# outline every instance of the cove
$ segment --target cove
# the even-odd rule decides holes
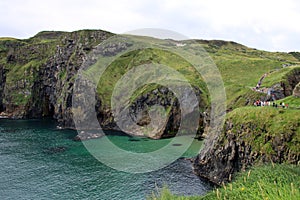
[[[0,195],[1,199],[115,199],[144,199],[163,185],[167,185],[174,194],[187,195],[200,195],[204,194],[211,189],[209,184],[201,180],[193,174],[190,161],[183,159],[179,159],[170,165],[162,169],[148,173],[136,174],[121,172],[110,168],[98,161],[87,151],[82,143],[72,140],[78,132],[71,130],[57,130],[54,120],[14,120],[0,119]],[[144,152],[151,151],[160,148],[168,143],[171,139],[153,140],[145,138],[131,137],[123,133],[110,131],[106,134],[112,142],[121,148],[138,152]],[[201,142],[195,140],[190,148],[183,156],[188,157],[194,156],[198,153]]]

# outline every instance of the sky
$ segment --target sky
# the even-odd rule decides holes
[[[193,39],[218,39],[238,42],[249,47],[270,51],[282,51],[286,52],[295,51],[300,51],[300,1],[296,0],[0,0],[0,37],[28,38],[43,30],[72,31],[83,29],[100,29],[116,33],[122,33],[138,29],[150,28],[167,29],[181,34]]]

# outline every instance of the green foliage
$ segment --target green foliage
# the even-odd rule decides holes
[[[64,68],[59,72],[58,76],[60,80],[64,80],[65,79],[67,74],[65,73],[67,73],[65,68]]]
[[[120,57],[110,64],[101,77],[98,84],[97,91],[99,95],[103,101],[105,105],[109,105],[110,99],[113,91],[118,80],[127,72],[135,67],[140,65],[153,63],[154,64],[160,64],[165,65],[174,69],[186,78],[189,82],[192,85],[199,88],[206,94],[206,86],[202,79],[198,74],[195,68],[193,67],[186,61],[184,59],[169,52],[158,49],[143,49],[145,50],[131,52]],[[158,86],[155,84],[149,84],[142,87],[134,93],[132,100],[139,96],[155,89]],[[166,72],[161,79],[167,79],[176,78],[177,75]],[[96,65],[92,66],[87,73],[91,74],[95,74],[98,69],[97,63]],[[136,74],[135,77],[136,81],[144,75],[142,74]],[[203,99],[207,102],[206,96],[204,94]],[[183,83],[177,82],[178,86],[179,86]]]
[[[297,66],[292,66],[283,68],[279,70],[274,71],[267,75],[265,79],[263,80],[262,87],[270,87],[277,83],[279,83],[286,80],[287,76],[292,73],[296,70],[300,70],[300,66],[299,65]]]
[[[10,99],[10,103],[12,103],[16,105],[25,105],[28,101],[30,97],[32,85],[35,79],[36,72],[44,61],[36,61],[34,60],[22,66],[16,65],[11,65],[8,72],[6,76],[6,82],[8,93],[6,98]]]
[[[298,97],[292,96],[288,96],[290,97],[287,97],[283,99],[276,101],[276,103],[280,104],[280,102],[284,102],[284,103],[289,105],[287,106],[291,109],[300,109],[300,98]],[[300,113],[300,110],[299,111]]]
[[[50,43],[55,42],[61,37],[68,34],[66,33],[68,32],[56,31],[42,31],[38,33],[35,36],[30,38],[24,41],[33,44]]]
[[[300,167],[298,166],[286,165],[265,165],[253,168],[245,172],[240,173],[235,180],[231,183],[225,184],[221,187],[215,189],[207,194],[203,196],[194,197],[190,197],[178,196],[174,195],[165,187],[157,194],[154,193],[147,199],[152,200],[200,200],[235,200],[233,199],[239,200],[246,199],[253,200],[257,199],[270,200],[281,200],[283,199],[296,200],[300,199],[300,178],[299,180],[300,172]]]
[[[19,93],[15,92],[11,94],[11,98],[13,99],[14,104],[18,106],[22,106],[26,105],[29,100],[31,96],[32,95],[27,95],[23,93]]]
[[[281,69],[283,64],[298,64],[299,60],[290,54],[277,52],[267,52],[249,48],[232,42],[216,41],[211,41],[204,44],[204,48],[209,52],[213,60],[216,64],[220,71],[224,82],[227,98],[227,104],[230,108],[234,108],[244,106],[244,101],[240,101],[254,95],[250,90],[255,86],[263,74],[280,69]],[[273,82],[278,83],[282,79],[282,75],[285,71],[289,71],[291,68],[284,68],[282,72],[277,77],[272,75]],[[267,81],[262,83],[264,84],[269,82]],[[255,95],[259,97],[259,94]],[[272,76],[266,78],[267,79]]]
[[[236,135],[237,138],[243,138],[243,140],[251,146],[253,151],[261,152],[267,154],[275,153],[270,145],[272,141],[275,137],[281,138],[284,136],[292,135],[293,136],[291,141],[281,144],[286,145],[290,148],[290,153],[298,153],[300,150],[299,142],[300,144],[300,130],[299,125],[300,119],[299,110],[278,108],[268,107],[242,107],[234,110],[227,115],[227,120],[232,122],[235,125],[231,133]],[[267,141],[265,141],[266,138],[271,138]],[[240,133],[241,129],[243,129],[243,133]]]

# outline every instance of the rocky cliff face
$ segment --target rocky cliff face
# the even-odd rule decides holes
[[[264,162],[284,163],[299,164],[300,160],[299,138],[299,116],[291,117],[297,113],[297,111],[291,111],[292,113],[282,110],[278,110],[271,108],[267,111],[262,108],[243,108],[235,110],[227,118],[224,129],[220,135],[213,141],[208,140],[202,152],[197,157],[194,162],[194,168],[196,174],[213,182],[219,185],[223,182],[227,182],[231,180],[235,172],[242,171],[257,163]],[[272,117],[274,121],[281,120],[280,125],[268,121]],[[245,117],[247,115],[250,117]]]
[[[155,126],[149,126],[146,134],[152,138],[156,139],[175,136],[179,128],[182,124],[182,117],[187,119],[192,116],[191,120],[195,120],[197,117],[193,117],[193,113],[198,114],[200,113],[195,113],[199,108],[205,108],[207,105],[202,101],[201,97],[202,91],[198,88],[194,87],[194,92],[197,97],[197,101],[193,102],[189,105],[189,113],[181,115],[181,106],[177,98],[175,97],[173,92],[167,88],[162,86],[158,88],[151,91],[140,96],[131,104],[130,108],[130,116],[133,122],[140,126],[146,126],[150,124]],[[198,124],[199,127],[197,131],[197,135],[199,136],[203,133],[203,129],[206,125],[203,120],[203,116],[200,116]],[[151,113],[151,107],[160,105],[162,109],[161,113],[165,113],[165,119],[158,113]],[[138,129],[130,128],[130,125],[127,130],[135,135],[145,136],[145,132]],[[176,88],[182,91],[182,94],[180,98],[183,101],[189,101],[188,97],[193,94],[186,94],[184,88]],[[182,127],[185,131],[192,133],[195,130],[191,130],[193,126],[191,122],[190,126]],[[125,124],[128,119],[124,119]]]
[[[0,43],[3,48],[0,66],[0,75],[2,79],[0,86],[2,109],[8,116],[16,118],[31,118],[52,117],[56,119],[62,126],[69,127],[73,126],[70,109],[72,96],[72,88],[75,76],[87,53],[96,45],[114,34],[102,31],[92,31],[86,30],[71,33],[61,32],[41,32],[34,37],[27,40],[7,41]]]
[[[34,83],[33,88],[34,94],[31,99],[27,117],[34,117],[47,116],[54,117],[59,122],[60,126],[65,127],[74,128],[74,124],[72,118],[72,104],[73,86],[77,72],[85,59],[87,53],[93,49],[93,46],[113,35],[106,32],[100,31],[89,31],[85,32],[72,33],[66,36],[63,36],[59,45],[56,45],[56,49],[54,54],[45,64],[42,70],[39,71],[37,80]]]
[[[291,96],[293,93],[293,91],[296,86],[300,81],[300,68],[296,68],[290,72],[286,75],[285,81],[282,81],[281,85],[283,89],[283,92],[286,98],[286,96]]]
[[[298,97],[300,97],[300,81],[296,86],[293,91],[293,96]]]
[[[113,34],[103,31],[96,31],[85,30],[70,33],[64,32],[42,32],[27,40],[18,40],[0,41],[1,50],[0,69],[0,112],[4,116],[15,118],[35,118],[50,117],[56,119],[59,125],[64,128],[75,128],[72,110],[72,102],[74,83],[79,69],[87,58],[87,56],[98,44],[112,36]],[[157,88],[157,89],[137,97],[130,107],[130,112],[132,120],[139,126],[145,126],[150,123],[149,113],[146,108],[155,105],[159,105],[167,110],[167,122],[162,126],[160,130],[153,130],[149,137],[155,138],[168,137],[174,134],[180,125],[180,110],[178,102],[167,88]],[[116,124],[111,109],[107,105],[103,104],[103,99],[96,95],[96,106],[97,117],[101,125],[105,129],[112,129],[117,130],[120,128]],[[110,55],[122,49],[123,47],[112,46],[105,52]],[[199,99],[203,92],[198,88],[194,87]],[[201,128],[200,133],[204,126],[202,119],[199,122]],[[197,105],[204,109],[207,105],[203,104]],[[88,116],[88,113],[83,113],[82,119]],[[140,135],[138,131],[132,131],[133,134]],[[87,129],[92,127],[83,127]]]
[[[2,112],[6,109],[5,108],[3,104],[3,96],[4,88],[6,80],[6,76],[4,66],[2,65],[0,65],[0,81],[1,79],[0,84],[0,112]]]
[[[262,162],[286,163],[299,164],[300,159],[299,134],[299,112],[296,110],[280,110],[272,108],[263,108],[245,107],[236,109],[228,113],[227,120],[221,134],[217,136],[208,136],[205,146],[195,160],[194,165],[195,173],[200,176],[209,180],[214,183],[221,185],[221,183],[230,181],[235,173],[246,169],[255,164]],[[281,99],[293,95],[297,97],[299,88],[300,76],[300,67],[295,67],[287,73],[283,75],[282,80],[266,90],[270,90],[272,95],[276,99]],[[251,92],[246,98],[251,99],[246,102],[253,102],[256,98],[265,101],[272,100],[271,95],[261,96],[265,93],[257,92],[258,93]]]

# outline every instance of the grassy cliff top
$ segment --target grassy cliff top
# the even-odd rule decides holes
[[[227,114],[227,121],[228,121],[234,124],[234,126],[230,133],[236,135],[237,138],[243,138],[243,140],[251,146],[253,151],[259,151],[270,155],[274,153],[274,148],[277,148],[273,145],[279,140],[282,141],[280,145],[286,145],[290,152],[299,153],[300,149],[299,142],[300,144],[300,110],[288,108],[288,109],[281,108],[267,107],[254,107],[250,106],[248,107],[238,108]],[[266,140],[267,137],[270,140]]]
[[[241,173],[238,175],[233,183],[224,184],[223,187],[214,189],[214,190],[203,196],[186,197],[173,195],[167,188],[164,188],[156,194],[154,193],[147,199],[158,200],[218,200],[245,199],[249,199],[280,200],[285,199],[296,200],[300,198],[300,178],[299,180],[300,173],[300,169],[298,166],[284,165],[267,165],[265,166],[260,166]]]

